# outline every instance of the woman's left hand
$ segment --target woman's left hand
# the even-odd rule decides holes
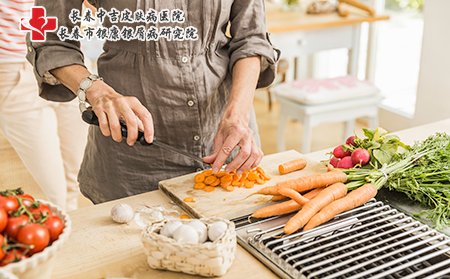
[[[235,118],[224,117],[220,125],[214,141],[214,153],[202,159],[207,163],[210,163],[214,172],[218,172],[236,147],[239,147],[239,151],[237,155],[226,167],[225,171],[230,171],[235,170],[239,173],[255,167],[259,164],[263,156],[263,152],[262,151],[255,142],[252,132],[248,125],[248,122],[237,117]]]

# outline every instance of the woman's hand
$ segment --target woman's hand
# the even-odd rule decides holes
[[[239,173],[255,167],[259,164],[263,156],[263,152],[257,145],[254,140],[251,129],[248,127],[248,123],[241,119],[231,119],[227,117],[224,117],[221,123],[217,134],[214,141],[214,153],[202,159],[207,163],[210,163],[214,172],[218,172],[222,166],[235,148],[239,147],[239,152],[232,162],[229,163],[226,167],[226,171],[230,171],[235,170]]]
[[[86,93],[86,97],[92,107],[98,118],[101,131],[104,136],[112,136],[113,140],[120,143],[122,139],[120,120],[124,120],[127,126],[128,133],[126,141],[128,145],[132,146],[136,142],[138,135],[138,130],[143,130],[145,139],[149,143],[153,142],[154,130],[152,117],[150,113],[140,102],[136,97],[128,96],[124,96],[118,93],[111,87],[102,81],[96,80]]]

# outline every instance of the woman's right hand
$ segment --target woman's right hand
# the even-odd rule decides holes
[[[98,118],[100,130],[104,136],[112,136],[113,140],[120,143],[122,139],[120,120],[124,120],[127,126],[128,133],[126,141],[128,145],[132,146],[136,142],[138,135],[138,130],[143,130],[145,140],[150,144],[153,140],[154,132],[152,115],[141,103],[135,96],[124,96],[115,91],[114,89],[101,80],[96,80],[86,92],[86,97],[92,107]]]

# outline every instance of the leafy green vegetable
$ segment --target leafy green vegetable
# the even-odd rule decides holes
[[[407,150],[410,148],[409,146],[400,141],[398,137],[394,135],[390,135],[387,131],[381,128],[374,129],[376,130],[363,129],[363,131],[365,138],[361,138],[357,137],[354,142],[356,146],[344,145],[344,149],[352,151],[357,148],[362,148],[368,150],[371,158],[369,166],[365,168],[378,168],[385,164],[389,163],[399,152],[400,148]]]
[[[384,186],[396,191],[404,193],[411,199],[419,202],[423,205],[430,208],[418,214],[421,216],[425,216],[431,219],[437,228],[441,228],[450,224],[450,135],[443,133],[438,133],[422,141],[417,143],[402,154],[397,154],[393,155],[390,162],[383,165],[377,169],[353,169],[345,170],[349,177],[348,188],[356,188],[366,183],[374,183],[378,189]],[[387,146],[380,149],[380,154],[381,161],[386,160],[388,155],[393,149],[395,145],[391,147]]]

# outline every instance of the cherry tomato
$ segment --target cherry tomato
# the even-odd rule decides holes
[[[64,224],[60,217],[56,216],[50,216],[44,223],[44,224],[47,228],[48,229],[50,234],[50,238],[52,242],[56,240],[62,232],[64,228]]]
[[[0,195],[0,208],[1,208],[5,209],[7,213],[14,211],[16,211],[19,207],[19,203],[16,197],[14,196],[4,196]]]
[[[8,220],[8,215],[6,211],[2,208],[0,208],[0,233],[6,228]]]
[[[26,194],[21,194],[17,195],[17,197],[22,199],[23,206],[24,204],[27,207],[31,207],[35,200],[30,194],[28,194],[24,193]]]
[[[4,237],[1,233],[0,235],[0,260],[2,260],[5,256],[6,252],[5,254],[4,248],[3,245],[4,247],[5,241]]]
[[[18,249],[12,249],[6,253],[6,255],[0,262],[0,266],[4,266],[11,263],[17,262],[26,258],[26,256],[23,252]]]
[[[50,240],[50,236],[49,231],[44,225],[35,223],[31,223],[22,227],[19,231],[17,235],[17,241],[23,244],[31,245],[30,253],[34,254],[43,250],[49,245]]]
[[[8,218],[8,222],[6,228],[6,233],[9,237],[14,238],[16,237],[21,227],[27,224],[29,220],[29,217],[26,215],[21,215],[17,217],[10,217]]]
[[[52,214],[51,210],[48,205],[42,204],[44,203],[38,203],[40,204],[36,206],[34,205],[30,207],[29,206],[29,210],[35,219],[38,220],[46,216],[51,216]]]

